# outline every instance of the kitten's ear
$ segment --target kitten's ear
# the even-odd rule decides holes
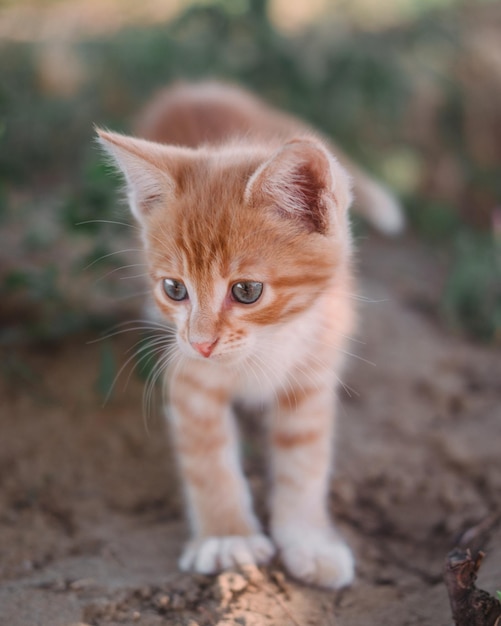
[[[336,221],[336,215],[341,215],[345,213],[351,202],[350,180],[348,175],[321,142],[310,136],[289,141],[265,163],[259,167],[248,182],[245,194],[246,200],[253,204],[271,204],[275,209],[288,218],[296,219],[311,231],[327,234],[332,223]]]
[[[131,210],[138,220],[142,221],[157,207],[168,204],[174,197],[176,192],[176,184],[174,174],[174,167],[176,160],[177,147],[165,146],[148,141],[96,129],[99,142],[106,151],[112,158],[115,164],[122,172],[126,181],[128,198]]]

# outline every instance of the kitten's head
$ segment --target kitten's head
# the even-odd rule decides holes
[[[309,310],[346,268],[350,252],[350,239],[347,212],[351,197],[348,176],[319,141],[309,136],[290,141],[274,152],[268,148],[241,144],[219,149],[207,148],[192,149],[162,145],[99,130],[100,141],[125,175],[130,206],[141,227],[156,304],[165,317],[176,325],[178,346],[185,356],[228,363],[240,360],[259,349],[259,343],[270,340],[270,333]]]

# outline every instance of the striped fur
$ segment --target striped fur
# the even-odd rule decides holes
[[[188,513],[193,537],[180,559],[181,568],[206,573],[246,564],[267,562],[277,548],[289,573],[304,581],[335,588],[351,583],[354,565],[350,551],[336,533],[326,509],[335,419],[335,393],[345,340],[352,330],[351,240],[347,212],[351,200],[350,181],[326,143],[289,118],[267,108],[240,90],[212,84],[172,88],[157,99],[144,115],[139,129],[145,141],[99,130],[101,141],[125,175],[132,210],[141,224],[153,295],[160,313],[176,330],[175,352],[168,365],[169,415],[185,489]],[[231,404],[239,397],[267,407],[272,479],[270,537],[266,536],[252,510],[251,495],[239,464],[237,435]],[[253,304],[240,304],[231,296],[231,286],[240,281],[263,282],[262,296]],[[165,295],[163,278],[183,280],[190,298],[177,302]],[[210,354],[204,356],[196,346],[210,346]]]

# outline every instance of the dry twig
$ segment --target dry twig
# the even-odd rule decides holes
[[[485,554],[480,551],[474,558],[469,549],[455,548],[447,557],[444,577],[449,596],[453,617],[456,626],[501,626],[501,602],[483,590],[476,588],[475,584],[479,568]]]

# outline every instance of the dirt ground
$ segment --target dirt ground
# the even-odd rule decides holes
[[[360,343],[354,341],[352,351],[364,359],[352,358],[344,381],[355,391],[342,394],[335,474],[332,484],[331,506],[339,526],[357,554],[357,580],[350,590],[327,592],[297,584],[284,575],[278,561],[257,573],[225,574],[214,578],[179,574],[175,563],[186,535],[177,478],[159,407],[145,420],[142,414],[142,380],[122,374],[111,401],[104,407],[96,386],[101,355],[100,344],[88,344],[93,337],[77,335],[58,345],[2,349],[0,385],[0,626],[139,625],[344,626],[450,626],[452,620],[441,572],[445,556],[460,532],[501,509],[501,368],[498,349],[478,346],[447,331],[435,315],[441,287],[443,258],[411,239],[389,242],[372,237],[361,242],[360,269]],[[242,416],[245,464],[262,514],[266,479],[263,448],[256,414]],[[492,593],[501,588],[501,530],[498,525],[484,549],[487,553],[478,584]],[[116,362],[123,362],[138,336],[124,334],[113,340]]]

